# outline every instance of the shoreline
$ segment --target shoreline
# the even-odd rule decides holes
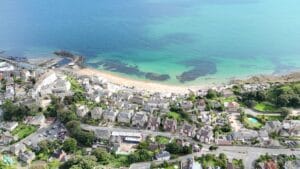
[[[108,72],[93,68],[89,67],[84,67],[86,68],[82,68],[72,69],[79,75],[94,75],[99,76],[105,79],[110,83],[111,83],[125,87],[132,88],[137,90],[153,92],[172,93],[182,94],[186,94],[190,92],[195,92],[201,90],[206,90],[210,88],[214,88],[230,86],[236,84],[259,83],[283,83],[300,81],[300,70],[279,75],[254,75],[250,77],[246,77],[243,79],[239,79],[228,81],[228,83],[210,84],[188,85],[185,86],[168,84],[162,84],[157,82],[144,80],[138,80],[125,77],[121,76]]]
[[[161,84],[157,82],[142,80],[137,80],[124,77],[120,76],[94,68],[87,67],[85,68],[72,69],[79,75],[94,75],[102,77],[111,83],[126,87],[131,88],[138,90],[153,92],[172,93],[186,94],[192,91],[204,90],[209,88],[216,87],[218,86],[216,85],[210,85],[212,84],[204,85],[198,85],[184,86],[180,86],[165,84]]]

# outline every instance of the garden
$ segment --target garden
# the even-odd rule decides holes
[[[32,125],[20,124],[19,124],[17,128],[12,131],[12,135],[17,136],[18,136],[19,141],[20,140],[28,136],[33,133],[37,130],[37,127]]]

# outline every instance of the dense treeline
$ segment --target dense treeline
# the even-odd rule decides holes
[[[253,107],[257,102],[262,102],[266,101],[273,104],[278,107],[300,107],[300,82],[296,82],[298,83],[293,83],[282,85],[271,87],[270,89],[266,90],[255,91],[242,93],[238,93],[241,97],[241,101],[244,103],[249,107]]]
[[[95,136],[94,132],[82,130],[82,128],[80,126],[80,122],[78,121],[69,121],[66,125],[67,128],[69,132],[71,137],[75,138],[79,144],[86,146],[90,146],[92,145],[94,140],[95,140]]]
[[[18,121],[23,121],[25,117],[30,115],[34,115],[40,110],[38,110],[39,108],[38,107],[34,107],[30,108],[27,106],[20,104],[21,105],[15,104],[11,101],[10,100],[6,100],[1,107],[3,112],[3,117],[5,121],[13,121],[11,120]]]

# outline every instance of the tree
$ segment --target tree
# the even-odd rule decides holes
[[[46,140],[42,140],[44,141],[40,141],[38,144],[39,148],[40,148],[39,153],[50,154],[60,147],[60,142],[59,144],[58,140],[52,141]]]
[[[289,95],[283,94],[284,95],[279,95],[277,98],[277,104],[280,106],[287,106],[289,103]]]
[[[259,102],[265,101],[267,97],[266,93],[264,92],[266,91],[261,90],[259,91],[257,91],[256,94],[256,100]]]
[[[218,97],[218,94],[216,90],[210,89],[207,91],[206,98],[210,99],[214,99],[214,98]]]
[[[77,120],[77,116],[75,112],[69,110],[67,111],[59,111],[57,115],[59,120],[64,123],[68,123],[66,122]]]
[[[4,120],[10,121],[13,120],[19,121],[23,121],[25,117],[26,116],[30,113],[30,109],[27,107],[23,105],[17,105],[13,104],[13,102],[9,100],[7,100],[3,103],[2,108],[3,112],[3,116]]]
[[[287,117],[292,113],[291,110],[285,107],[281,108],[281,115],[286,118]]]
[[[93,132],[89,131],[82,131],[81,129],[81,131],[74,135],[74,136],[79,143],[86,146],[91,146],[93,143],[95,139],[95,134]]]
[[[65,140],[63,144],[63,147],[64,151],[69,152],[75,152],[75,151],[77,148],[77,142],[76,140],[72,138],[69,138]]]
[[[218,149],[218,146],[213,146],[213,145],[208,148],[210,149],[208,150],[213,151]]]
[[[151,152],[148,151],[144,149],[140,149],[136,151],[128,156],[128,162],[131,163],[142,162],[146,161],[150,161],[152,159],[152,155]]]
[[[90,131],[86,131],[82,130],[80,126],[80,122],[78,121],[71,121],[66,124],[66,126],[67,128],[70,133],[71,137],[75,138],[77,141],[79,143],[86,146],[90,146],[92,145],[94,140],[95,140],[95,136],[94,132]]]
[[[95,156],[76,156],[72,158],[59,167],[61,169],[92,169],[97,166],[97,160]]]
[[[166,151],[171,152],[169,153],[174,154],[183,155],[192,153],[192,147],[190,146],[181,146],[175,142],[171,142],[171,143],[166,144]]]
[[[92,152],[92,156],[93,154],[97,159],[97,160],[100,164],[105,165],[109,164],[110,160],[111,162],[112,156],[112,155],[106,151],[102,149],[98,148],[96,149]]]
[[[70,133],[72,135],[73,135],[80,132],[81,130],[80,126],[80,122],[78,121],[72,120],[74,121],[69,121],[66,125],[66,127]]]

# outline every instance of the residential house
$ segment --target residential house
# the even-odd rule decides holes
[[[234,96],[234,94],[232,90],[230,89],[225,89],[221,91],[221,95],[222,93],[223,97],[227,97],[225,98],[230,97]]]
[[[65,151],[64,151],[60,149],[54,151],[52,156],[56,159],[60,161],[61,162],[65,162],[69,159],[66,157],[68,157]]]
[[[231,113],[235,113],[239,111],[240,106],[239,103],[235,102],[225,102],[224,105],[226,109],[227,107],[227,111]]]
[[[10,147],[10,152],[13,154],[18,156],[21,152],[25,152],[26,148],[24,144],[22,143],[18,143],[13,145]]]
[[[39,105],[39,107],[43,108],[47,108],[51,103],[52,100],[51,99],[46,97],[46,98],[41,99],[43,98],[37,99],[36,100],[37,105]]]
[[[225,168],[230,169],[234,169],[234,166],[232,162],[228,162],[227,165],[227,167]]]
[[[272,160],[268,160],[270,161],[265,162],[264,167],[264,169],[277,169],[278,168],[276,162]]]
[[[44,115],[42,114],[34,116],[28,116],[25,121],[26,121],[27,124],[36,125],[43,125],[45,123],[45,119],[46,120]]]
[[[142,105],[145,103],[145,99],[141,96],[136,95],[134,96],[130,99],[131,102],[135,104]]]
[[[202,112],[203,111],[205,111],[206,105],[206,103],[204,99],[199,99],[201,100],[197,101],[197,105],[196,106],[198,110]]]
[[[148,130],[153,130],[151,131],[159,130],[160,124],[161,124],[161,120],[160,117],[151,116],[149,119],[147,127]]]
[[[4,95],[4,98],[7,100],[13,100],[15,95],[15,90],[13,86],[14,85],[7,85],[6,88]]]
[[[108,110],[104,110],[103,113],[103,120],[112,122],[116,121],[116,118],[118,114],[118,111],[116,110],[110,109],[106,109]]]
[[[210,124],[212,121],[212,120],[210,112],[206,111],[201,112],[201,115],[198,117],[202,120],[200,121],[206,124]]]
[[[82,117],[84,117],[89,111],[88,107],[85,105],[81,105],[77,106],[77,112],[76,110],[77,116]]]
[[[91,110],[91,117],[94,119],[101,119],[102,117],[102,112],[103,114],[102,109],[101,107],[95,107],[95,108]]]
[[[280,131],[280,135],[283,136],[289,136],[300,137],[300,121],[298,120],[285,120],[284,122],[283,120],[282,126],[282,130]]]
[[[199,163],[195,162],[196,161],[192,158],[186,158],[188,159],[183,159],[180,163],[180,169],[202,169],[201,165]]]
[[[2,129],[6,131],[10,131],[11,132],[12,131],[18,126],[18,122],[1,122],[0,125],[0,129]]]
[[[154,102],[148,102],[143,105],[143,110],[147,112],[154,113],[152,112],[158,111],[158,104]]]
[[[67,80],[62,78],[58,78],[60,79],[57,79],[52,87],[53,87],[52,90],[53,93],[62,93],[70,91],[71,87],[71,83]]]
[[[266,122],[266,123],[264,127],[264,128],[269,134],[271,133],[275,133],[273,132],[277,133],[282,129],[282,125],[280,121],[270,121]]]
[[[258,131],[258,135],[260,140],[263,142],[267,142],[271,139],[269,139],[269,135],[267,131],[268,130],[262,129]]]
[[[163,126],[164,131],[170,132],[174,132],[172,133],[176,132],[177,128],[177,121],[174,119],[168,119],[168,118],[164,121]]]
[[[135,113],[132,119],[132,125],[138,127],[144,127],[146,124],[148,120],[148,117],[146,112],[139,112]]]
[[[193,107],[194,106],[192,101],[183,101],[180,105],[183,110],[186,111],[190,111]]]
[[[127,110],[131,110],[136,111],[140,108],[139,107],[137,104],[133,104],[126,102],[124,104],[124,109]]]
[[[170,160],[171,156],[169,152],[167,151],[163,151],[159,152],[159,153],[155,155],[156,160],[161,161],[166,161]]]
[[[213,141],[214,137],[213,136],[213,127],[206,125],[208,126],[203,127],[197,131],[196,135],[196,139],[203,143],[205,143],[209,144]]]
[[[51,91],[51,88],[48,88],[49,85],[54,84],[54,83],[58,78],[55,72],[53,71],[52,71],[48,73],[43,75],[44,76],[40,78],[43,80],[39,80],[41,81],[36,84],[40,84],[36,87],[36,92],[38,93],[44,91],[44,89],[50,89]],[[52,91],[48,92],[51,93],[51,92]]]
[[[19,155],[19,159],[24,162],[28,164],[30,164],[35,158],[36,157],[34,152],[30,151],[24,151],[26,152],[21,152]]]
[[[17,140],[17,137],[12,136],[9,132],[4,132],[6,133],[2,133],[0,136],[0,146],[4,146],[9,144],[13,141]]]
[[[299,169],[300,167],[300,159],[296,159],[298,160],[288,161],[286,161],[284,165],[284,169]]]
[[[125,123],[130,124],[133,113],[134,112],[129,110],[126,110],[122,111],[119,113],[117,118],[119,123]]]
[[[243,129],[242,130],[235,132],[232,133],[227,136],[227,139],[230,141],[238,141],[247,142],[251,141],[251,139],[259,137],[258,136],[258,132],[253,130]]]
[[[185,123],[182,127],[180,131],[180,133],[186,136],[190,137],[194,137],[196,133],[196,127],[187,123]]]

